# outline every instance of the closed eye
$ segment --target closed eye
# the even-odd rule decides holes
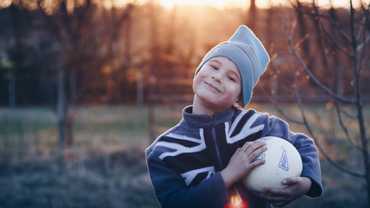
[[[212,69],[216,70],[220,69],[218,67],[210,65]]]
[[[237,81],[235,77],[231,76],[228,76],[229,80],[230,80],[234,82],[236,82]]]

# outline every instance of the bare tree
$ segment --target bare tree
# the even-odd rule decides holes
[[[7,75],[8,80],[10,81],[8,83],[9,105],[13,109],[16,105],[16,80],[15,71],[17,68],[19,64],[20,60],[20,55],[19,50],[21,46],[22,45],[21,38],[21,34],[20,30],[19,21],[21,21],[21,19],[19,16],[19,12],[17,8],[13,5],[10,10],[11,10],[11,14],[12,18],[11,18],[13,25],[12,29],[15,41],[15,48],[18,49],[16,52],[15,59],[13,66],[14,67],[9,67]]]
[[[54,36],[59,41],[60,52],[61,58],[58,64],[56,64],[55,69],[57,76],[57,104],[56,109],[58,129],[58,158],[60,159],[60,163],[61,167],[64,167],[64,152],[66,143],[71,144],[73,140],[72,137],[73,116],[69,112],[69,103],[67,99],[65,82],[66,84],[66,77],[68,64],[72,62],[68,58],[68,54],[72,51],[74,46],[73,41],[77,38],[75,33],[73,33],[72,22],[67,9],[67,1],[62,1],[59,6],[56,12],[52,15],[47,13],[44,6],[43,1],[39,1],[38,4],[41,11],[43,15],[43,19],[48,26],[50,34]]]
[[[128,7],[119,12],[112,12],[112,27],[110,31],[111,36],[107,37],[104,26],[99,27],[101,20],[98,15],[101,15],[98,7],[102,5],[97,4],[92,0],[86,0],[81,4],[74,0],[74,8],[67,4],[71,1],[60,1],[57,5],[55,10],[50,13],[50,8],[44,5],[49,1],[37,0],[45,27],[48,31],[57,41],[57,49],[60,57],[55,65],[55,69],[57,76],[57,112],[58,130],[59,152],[62,159],[64,158],[65,145],[73,145],[73,128],[75,117],[75,113],[72,107],[75,103],[79,95],[77,91],[77,84],[74,80],[78,79],[80,73],[87,69],[91,72],[100,70],[103,66],[110,65],[116,69],[120,67],[122,63],[114,64],[111,62],[116,57],[114,47],[116,44],[120,31],[115,27],[122,28],[122,22],[127,19],[127,13],[131,12],[132,7]],[[67,89],[72,89],[72,92],[68,92]],[[66,85],[70,82],[70,86]]]
[[[107,25],[108,33],[107,42],[109,50],[107,56],[107,62],[110,62],[105,64],[109,65],[109,69],[107,73],[108,77],[106,91],[105,101],[112,102],[114,98],[125,101],[127,98],[127,72],[131,65],[131,49],[132,39],[131,35],[132,21],[132,12],[135,7],[133,3],[128,3],[124,9],[113,7],[105,11],[107,19],[110,24]],[[111,0],[111,4],[114,4],[113,0]]]
[[[336,119],[339,124],[341,129],[352,149],[359,152],[361,156],[362,166],[359,170],[353,170],[349,166],[335,160],[324,147],[322,143],[325,138],[321,138],[316,134],[312,123],[308,117],[306,110],[303,106],[302,94],[300,86],[297,81],[294,85],[297,102],[300,110],[301,122],[315,141],[324,158],[337,169],[354,177],[358,177],[363,179],[367,190],[367,204],[369,204],[370,196],[370,174],[369,149],[364,109],[366,92],[364,87],[369,71],[370,52],[369,48],[370,42],[369,16],[370,8],[370,4],[364,5],[355,10],[352,0],[349,3],[350,7],[342,16],[348,20],[338,20],[336,8],[332,7],[326,12],[322,12],[317,6],[314,0],[308,11],[304,12],[301,9],[300,2],[296,1],[293,5],[299,15],[297,15],[297,21],[300,25],[302,21],[302,15],[306,15],[311,19],[314,29],[310,36],[316,38],[316,49],[318,52],[315,57],[316,62],[320,62],[322,64],[311,65],[308,63],[310,59],[301,56],[299,50],[302,43],[304,54],[306,50],[304,40],[309,35],[307,31],[300,35],[300,39],[297,44],[293,43],[292,31],[289,36],[289,52],[297,61],[302,69],[304,76],[308,76],[318,91],[325,95],[326,99],[335,106]],[[346,125],[346,121],[354,122],[358,128],[351,128]],[[343,73],[350,77],[350,82],[346,82],[343,79]],[[354,115],[345,108],[347,106],[354,110]],[[331,76],[334,81],[330,83],[326,82]],[[342,92],[345,86],[346,92]],[[345,67],[349,71],[344,71]],[[332,125],[336,125],[334,121]],[[347,161],[351,161],[350,157]]]
[[[155,117],[154,104],[155,94],[157,90],[156,84],[157,80],[156,74],[158,70],[159,66],[159,61],[161,48],[159,42],[159,33],[158,28],[159,30],[158,9],[158,4],[157,0],[151,0],[150,3],[150,41],[151,42],[150,49],[150,63],[148,76],[149,76],[148,97],[149,97],[148,106],[148,117],[149,137],[150,141],[154,139],[156,135],[155,126],[154,127],[155,121]]]

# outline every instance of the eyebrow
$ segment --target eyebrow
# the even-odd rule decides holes
[[[237,78],[240,79],[240,78],[239,74],[231,70],[230,70],[229,74],[230,73]]]
[[[216,60],[211,60],[211,62],[215,62],[220,65],[222,65],[222,63],[220,61]]]

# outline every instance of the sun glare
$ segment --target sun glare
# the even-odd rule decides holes
[[[3,8],[9,7],[11,5],[12,1],[13,0],[2,0],[4,1],[0,1],[0,9]]]
[[[244,202],[239,193],[237,193],[235,194],[230,196],[230,198],[229,203],[224,207],[227,208],[249,208],[248,203]]]
[[[187,1],[181,0],[161,0],[159,1],[162,6],[168,9],[170,9],[174,7],[175,6],[209,6],[219,8],[223,8],[227,6],[239,6],[239,7],[247,3],[246,2],[245,0],[199,0],[185,0]]]
[[[188,6],[213,7],[222,9],[227,7],[231,7],[248,8],[250,1],[248,0],[156,0],[161,6],[167,9],[171,9],[176,6]],[[94,2],[102,4],[105,8],[109,9],[113,7],[123,7],[128,3],[132,3],[140,5],[153,0],[94,0]],[[349,8],[349,0],[314,0],[317,5],[324,8],[329,8],[330,6],[339,7]],[[268,8],[272,6],[290,6],[290,0],[256,0],[256,6],[259,8]],[[367,6],[370,2],[370,0],[353,0],[353,4],[355,8],[360,7],[361,3]],[[11,5],[14,0],[0,0],[0,8],[6,8]],[[25,1],[28,8],[32,8],[31,2],[32,4],[35,1]],[[51,0],[44,0],[43,4],[48,4],[52,1],[55,5],[55,1]],[[303,2],[310,4],[313,0],[299,0]],[[69,5],[74,4],[75,0],[71,1],[68,0]],[[76,2],[83,2],[83,0],[79,0]]]
[[[228,6],[233,6],[237,7],[248,8],[250,1],[246,0],[159,0],[159,3],[165,8],[170,9],[176,6],[209,6],[219,8],[224,8]],[[290,0],[256,0],[256,6],[259,8],[268,8],[273,5],[274,6],[290,6]],[[349,0],[315,0],[317,5],[328,8],[331,4],[335,7],[342,7],[349,8]],[[359,7],[361,0],[353,0],[354,7]],[[362,0],[363,4],[369,4],[370,0]],[[301,0],[301,2],[312,3],[312,0]]]

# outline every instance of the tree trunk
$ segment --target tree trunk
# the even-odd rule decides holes
[[[361,62],[358,51],[358,40],[356,36],[355,27],[355,10],[351,0],[350,3],[350,17],[351,41],[352,51],[351,56],[354,85],[355,94],[356,98],[357,118],[358,124],[360,131],[360,135],[362,150],[363,160],[365,172],[365,178],[367,190],[367,203],[369,206],[370,194],[370,165],[369,160],[368,143],[363,112],[362,97],[360,89],[360,64]]]
[[[70,86],[69,85],[70,93],[70,97],[71,103],[76,103],[78,95],[77,78],[77,73],[78,75],[77,71],[73,70],[69,73],[69,82],[68,82]]]
[[[148,94],[149,100],[148,98],[149,108],[148,116],[149,138],[152,142],[155,138],[155,127],[154,120],[155,122],[154,104],[154,100],[155,92],[157,92],[156,83],[157,82],[156,77],[156,72],[158,72],[159,62],[159,58],[160,50],[158,38],[158,25],[159,27],[158,21],[157,2],[156,0],[152,0],[151,4],[150,15],[151,25],[150,23],[151,37],[150,35],[151,41],[151,62],[149,72],[149,79]]]
[[[148,106],[148,122],[149,134],[149,138],[150,142],[154,141],[155,137],[156,137],[155,124],[155,118],[154,105],[150,104]]]
[[[335,72],[335,78],[333,84],[335,91],[338,95],[342,96],[344,91],[343,81],[344,79],[344,72],[343,67],[340,63],[338,66],[337,61],[338,60],[342,60],[346,57],[340,57],[341,55],[337,49],[333,47],[331,48],[333,51],[333,58],[331,59],[330,66],[334,68],[332,69],[335,69],[334,74]],[[330,31],[335,31],[335,23],[338,22],[337,12],[335,8],[332,5],[330,9],[329,8],[330,24]]]
[[[312,59],[310,52],[310,46],[309,39],[305,36],[307,35],[307,31],[306,24],[304,16],[304,7],[300,1],[298,0],[296,2],[296,11],[297,19],[298,23],[299,35],[300,40],[303,40],[303,52],[304,58],[307,64],[308,68],[313,69],[313,65],[314,61]]]
[[[64,156],[65,138],[66,118],[67,109],[67,105],[65,93],[65,86],[64,81],[65,73],[63,68],[62,68],[58,70],[57,91],[57,97],[58,95],[57,102],[57,111],[58,131],[58,158],[59,164],[62,169],[64,169]]]
[[[11,73],[9,73],[8,82],[8,97],[9,107],[11,108],[15,108],[16,106],[16,81],[15,76]]]
[[[256,0],[250,0],[250,3],[248,11],[247,19],[246,21],[248,26],[256,33],[257,31],[257,13]]]
[[[132,13],[133,7],[130,3],[126,8],[124,16],[125,14],[123,29],[124,29],[123,33],[124,41],[124,63],[122,67],[121,77],[119,80],[119,90],[121,91],[122,95],[123,101],[129,101],[130,99],[129,91],[127,89],[129,88],[127,76],[127,73],[131,66],[131,64],[132,58],[131,60],[132,37],[131,33],[132,29]]]
[[[273,39],[274,29],[272,25],[274,25],[274,19],[275,13],[274,15],[275,9],[272,3],[272,0],[269,0],[269,6],[266,23],[265,26],[266,42],[267,50],[271,53],[273,53],[272,43]],[[270,67],[274,70],[270,70],[266,73],[269,73],[270,91],[271,95],[275,96],[277,92],[278,88],[278,82],[276,78],[275,76],[274,78],[274,73],[275,69],[273,63],[271,63]]]
[[[142,106],[144,101],[144,88],[143,77],[143,73],[141,69],[139,69],[139,72],[138,72],[136,84],[137,84],[137,90],[136,95],[137,93],[137,98],[136,102],[138,106]]]

